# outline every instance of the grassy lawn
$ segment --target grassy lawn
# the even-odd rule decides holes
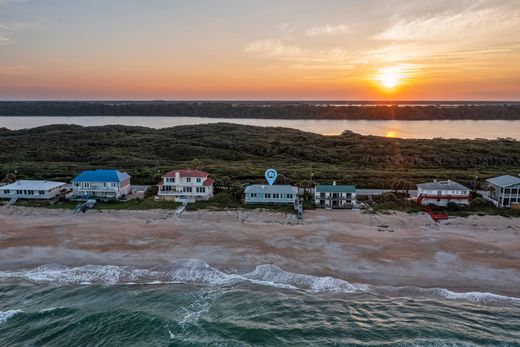
[[[240,200],[226,192],[216,194],[212,199],[205,201],[199,201],[195,203],[188,204],[187,211],[201,210],[256,209],[272,210],[290,214],[295,212],[293,206],[285,205],[281,206],[273,205],[245,205]],[[386,193],[380,196],[374,196],[371,208],[365,213],[373,213],[388,214],[397,211],[409,213],[419,213],[423,210],[414,202],[406,198],[403,194],[395,193]],[[433,208],[434,211],[441,213],[446,213],[451,216],[455,216],[466,217],[472,215],[496,215],[506,217],[520,217],[520,210],[510,209],[499,209],[481,198],[475,198],[470,208]],[[152,197],[142,199],[135,199],[127,201],[122,201],[100,202],[93,208],[96,210],[142,210],[161,209],[174,210],[180,206],[180,203],[169,201],[157,201]],[[51,204],[49,201],[31,200],[19,200],[15,206],[48,208],[55,209],[74,209],[78,203],[70,201]],[[304,210],[311,210],[315,209],[311,201],[304,201]]]
[[[238,209],[259,209],[259,208],[272,210],[289,213],[294,213],[293,206],[257,205],[245,205],[237,198],[227,193],[223,192],[215,195],[212,199],[205,201],[200,201],[193,203],[187,205],[187,210],[215,210]],[[170,201],[156,201],[152,196],[144,199],[136,199],[125,201],[115,201],[101,202],[97,203],[93,209],[98,210],[139,210],[162,209],[167,209],[174,210],[179,207],[181,203]],[[42,200],[19,200],[16,204],[16,206],[49,208],[54,209],[73,209],[77,206],[78,202],[68,201],[51,204],[51,202]],[[311,209],[313,205],[309,205],[308,208]]]
[[[494,215],[506,217],[520,217],[520,210],[516,209],[503,209],[497,208],[490,202],[480,197],[475,197],[470,207],[456,207],[456,206],[444,208],[436,207],[432,207],[432,210],[437,213],[445,213],[451,216],[467,217],[473,215],[485,216],[488,215]],[[389,192],[378,196],[374,196],[371,208],[366,213],[379,213],[386,214],[398,211],[409,213],[417,213],[423,211],[414,201],[410,200],[402,193]]]

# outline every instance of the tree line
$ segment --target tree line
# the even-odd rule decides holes
[[[329,119],[352,120],[488,120],[492,119],[503,120],[520,120],[520,104],[516,103],[492,104],[460,104],[447,106],[439,105],[426,105],[422,106],[412,105],[335,105],[267,103],[195,102],[61,102],[52,101],[12,102],[0,102],[0,116],[50,116],[57,117],[66,116],[70,117],[81,116],[134,116],[145,117],[149,116],[182,117],[239,118],[284,119]]]

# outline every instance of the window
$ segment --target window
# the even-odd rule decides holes
[[[265,196],[266,199],[270,199],[271,198],[271,194],[270,193],[266,193]]]
[[[250,197],[253,198],[257,198],[257,193],[250,193]]]
[[[41,195],[45,195],[45,191],[41,190],[43,191],[39,191],[40,196]]]
[[[192,188],[193,187],[184,187],[184,192],[192,193],[191,192],[193,191]]]
[[[196,189],[197,193],[205,193],[205,187],[197,187]]]
[[[202,179],[201,178],[197,178],[196,181],[197,183],[201,183],[202,181]]]
[[[290,199],[294,198],[293,197],[293,194],[287,194],[287,198]]]
[[[186,182],[189,183],[191,183],[191,178],[187,177],[189,178],[186,178]]]
[[[504,192],[504,194],[509,195],[510,193],[510,189],[508,188],[506,188]]]
[[[512,195],[517,195],[518,193],[518,189],[515,188],[511,190]]]
[[[278,199],[279,198],[279,194],[277,193],[273,193],[273,199]]]

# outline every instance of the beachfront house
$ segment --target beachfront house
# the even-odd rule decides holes
[[[470,190],[464,186],[456,182],[449,180],[443,181],[435,181],[427,183],[417,184],[417,202],[422,205],[426,206],[431,205],[445,207],[452,203],[462,206],[469,206],[471,198]]]
[[[50,200],[55,198],[59,194],[61,190],[65,188],[65,184],[66,183],[40,180],[19,180],[14,183],[0,187],[0,199],[23,199],[46,200]]]
[[[245,204],[277,205],[293,205],[296,203],[298,196],[298,188],[290,185],[250,185],[245,188]]]
[[[489,187],[490,193],[489,198],[494,202],[496,207],[505,207],[507,208],[520,203],[520,177],[518,177],[507,175],[491,178],[487,180]]]
[[[162,181],[158,186],[157,198],[163,200],[173,200],[177,202],[194,202],[200,200],[207,200],[213,197],[213,188],[214,180],[208,177],[210,175],[205,172],[197,170],[173,170],[162,176]]]
[[[318,185],[315,187],[314,198],[315,206],[318,208],[335,208],[339,209],[346,208],[353,208],[356,203],[356,190],[355,186],[351,185],[338,185],[334,181],[332,185]]]
[[[130,180],[131,176],[125,172],[121,172],[117,170],[94,170],[90,171],[83,171],[72,180],[73,198],[115,199],[119,199],[129,194],[131,189]]]

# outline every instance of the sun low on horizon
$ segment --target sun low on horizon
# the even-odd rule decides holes
[[[256,4],[235,0],[186,2],[178,0],[128,1],[119,0],[74,2],[62,0],[36,1],[0,0],[0,100],[61,99],[71,100],[96,99],[293,100],[520,100],[520,46],[517,39],[520,28],[520,6],[513,0],[454,1],[343,1],[331,0],[320,2],[305,0],[280,2],[269,0]]]

